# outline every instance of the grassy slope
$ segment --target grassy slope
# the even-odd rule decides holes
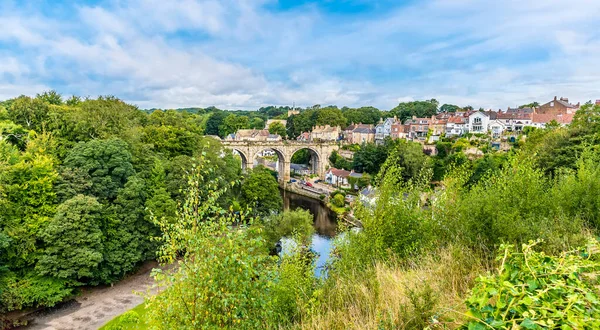
[[[120,324],[119,319],[120,315],[116,317],[99,329],[101,330],[120,329],[127,330],[125,329],[137,330],[141,330],[148,329],[148,325],[145,324],[146,317],[145,315],[146,313],[145,304],[143,303],[130,310],[137,312],[140,318],[140,322],[137,324]]]

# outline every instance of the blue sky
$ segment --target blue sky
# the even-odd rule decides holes
[[[441,102],[497,109],[535,101],[545,102],[556,95],[583,102],[600,97],[600,0],[500,0],[496,1],[478,0],[320,0],[171,0],[47,1],[0,0],[0,99],[54,89],[65,95],[93,96],[111,94],[144,108],[157,107],[217,106],[222,108],[255,109],[264,105],[324,105],[355,106],[372,105],[388,110],[402,101],[435,98]]]

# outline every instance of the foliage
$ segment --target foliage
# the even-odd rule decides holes
[[[286,127],[280,122],[274,122],[269,125],[268,130],[270,134],[275,134],[279,135],[284,138],[287,136],[286,131]]]
[[[25,96],[20,96],[12,102],[11,106],[8,109],[8,116],[14,123],[25,127],[29,129],[33,129],[41,132],[42,129],[49,117],[49,108],[48,104],[37,98],[35,99]]]
[[[249,125],[251,129],[264,129],[265,127],[265,122],[262,118],[258,117],[255,117],[250,120]],[[285,131],[284,134],[281,136],[285,137],[286,136]]]
[[[350,161],[341,156],[338,152],[334,150],[331,154],[329,158],[330,163],[334,168],[347,170],[351,170],[354,164]]]
[[[219,136],[224,137],[228,135],[236,132],[241,129],[246,129],[250,127],[249,120],[248,116],[238,116],[234,114],[230,114],[223,119],[222,123],[219,127]]]
[[[123,141],[119,139],[112,139],[108,140],[94,140],[87,142],[81,142],[74,147],[68,154],[63,165],[70,168],[79,168],[85,171],[90,177],[92,182],[91,193],[102,201],[107,200],[112,200],[116,197],[118,189],[123,187],[126,182],[128,177],[134,174],[134,170],[131,161],[132,156],[128,149],[128,145]]]
[[[316,120],[316,124],[321,126],[328,125],[332,127],[341,126],[342,128],[346,126],[346,119],[343,114],[341,110],[334,106],[322,108],[317,112]]]
[[[295,238],[305,245],[309,244],[314,231],[312,214],[307,210],[298,209],[285,211],[279,214],[273,215],[263,218],[262,223],[264,230],[264,236],[269,246],[274,246],[277,241],[284,237]]]
[[[192,171],[187,197],[176,222],[157,221],[163,232],[160,254],[162,263],[170,263],[179,258],[179,267],[171,271],[155,271],[155,278],[164,289],[160,295],[147,297],[148,315],[148,324],[159,329],[227,328],[246,329],[265,328],[273,317],[272,300],[269,294],[272,287],[274,260],[267,255],[263,240],[258,235],[257,227],[251,225],[246,228],[232,229],[231,224],[241,221],[251,224],[252,220],[243,216],[238,217],[219,208],[216,202],[223,190],[218,190],[216,185],[205,180],[203,166]],[[198,200],[206,201],[199,205]],[[205,187],[200,190],[200,183]]]
[[[303,164],[308,165],[310,161],[311,157],[311,153],[309,149],[300,149],[292,155],[291,162],[291,163],[296,164]]]
[[[440,112],[447,113],[453,113],[461,110],[461,108],[459,106],[450,104],[444,104],[439,108]]]
[[[244,206],[252,209],[253,214],[262,215],[267,215],[273,212],[278,212],[282,207],[282,198],[279,192],[279,184],[268,169],[262,166],[257,166],[249,172],[244,180],[243,180],[240,191],[240,196]]]
[[[377,123],[381,117],[381,112],[377,108],[371,107],[363,107],[359,108],[343,108],[342,110],[343,114],[347,121],[346,124],[348,125],[353,124],[377,124]]]
[[[335,206],[339,207],[343,207],[345,204],[345,199],[343,194],[337,194],[333,196],[331,203]]]
[[[439,104],[437,100],[431,99],[432,100],[420,101],[404,102],[400,104],[394,108],[389,111],[389,116],[397,116],[399,120],[403,122],[407,119],[411,118],[415,116],[419,118],[424,118],[433,116],[437,114]]]
[[[101,206],[94,198],[78,195],[58,206],[56,215],[40,235],[45,243],[45,250],[37,264],[36,269],[41,275],[47,275],[68,280],[83,281],[94,278],[103,259],[103,234],[101,230]]]
[[[522,247],[521,251],[516,251],[512,245],[501,245],[497,259],[501,263],[497,274],[479,278],[470,296],[466,301],[472,320],[462,327],[466,329],[501,329],[519,327],[526,329],[590,329],[600,327],[600,304],[598,288],[594,279],[600,270],[600,262],[589,259],[593,250],[576,251],[572,253],[564,253],[556,257],[532,250],[537,243],[530,242]],[[591,245],[597,249],[596,242]]]

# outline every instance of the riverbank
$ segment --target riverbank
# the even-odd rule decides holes
[[[321,189],[306,186],[295,183],[287,183],[281,186],[280,184],[280,189],[289,192],[309,198],[314,200],[318,202],[324,207],[330,210],[327,203],[328,203],[329,197],[330,192],[319,190]],[[343,221],[349,225],[355,227],[362,228],[362,223],[357,219],[352,216],[354,215],[348,214],[340,215],[338,214],[336,218]]]
[[[41,310],[27,316],[29,324],[17,329],[38,330],[44,329],[57,330],[86,329],[98,329],[115,317],[139,305],[144,302],[144,297],[139,294],[153,289],[154,280],[150,275],[152,269],[158,267],[158,262],[152,261],[143,265],[138,272],[116,283],[112,286],[84,288],[79,296],[72,300],[55,307]]]

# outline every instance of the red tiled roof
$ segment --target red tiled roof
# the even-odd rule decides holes
[[[563,124],[569,124],[573,121],[574,114],[542,114],[534,113],[532,122],[537,123],[541,123],[545,124],[555,119],[558,123]]]
[[[351,172],[342,169],[330,168],[329,171],[330,172],[334,175],[338,177],[340,177],[344,178],[349,176]]]

